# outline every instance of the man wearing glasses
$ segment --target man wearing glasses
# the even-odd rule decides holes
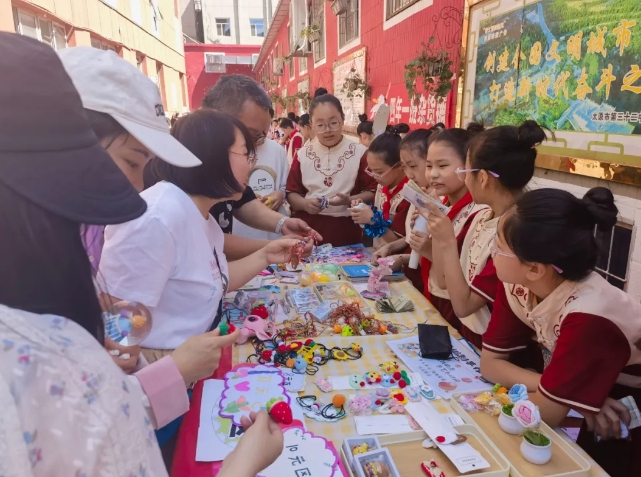
[[[255,185],[250,177],[250,184],[259,189],[260,200],[249,184],[240,200],[224,202],[215,205],[210,212],[225,233],[231,234],[234,218],[246,225],[225,239],[225,253],[229,260],[239,259],[252,253],[265,245],[263,240],[249,240],[244,237],[272,239],[280,235],[303,234],[312,230],[303,220],[287,217],[283,207],[285,199],[284,188],[288,173],[288,165],[284,149],[273,141],[266,139],[266,134],[271,122],[271,101],[262,87],[251,78],[241,75],[230,75],[221,78],[207,93],[202,103],[202,108],[212,108],[230,115],[241,121],[248,129],[256,144],[256,152],[258,164],[252,176],[258,175]],[[266,183],[273,180],[273,186]],[[265,186],[265,193],[260,193]]]

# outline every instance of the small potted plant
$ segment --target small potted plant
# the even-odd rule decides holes
[[[333,0],[331,6],[332,12],[337,16],[346,12],[347,12],[348,8],[348,0]]]
[[[300,36],[302,38],[304,38],[311,43],[319,42],[321,38],[320,27],[316,24],[312,23],[312,24],[306,27],[301,31]]]
[[[502,430],[509,434],[518,435],[522,434],[524,430],[523,426],[513,417],[512,412],[514,406],[513,404],[510,404],[502,406],[500,416],[499,414],[498,423]]]
[[[516,402],[512,409],[512,416],[526,429],[522,435],[523,439],[520,448],[521,453],[526,460],[534,464],[541,465],[546,464],[551,458],[551,439],[546,435],[540,432],[539,428],[541,421],[540,414],[537,406],[529,400],[524,400]]]
[[[344,94],[350,99],[357,97],[365,97],[369,96],[371,89],[367,83],[356,70],[355,68],[351,68],[349,73],[345,79],[340,92]]]

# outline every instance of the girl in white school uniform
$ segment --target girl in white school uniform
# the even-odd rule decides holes
[[[487,209],[478,212],[469,226],[459,255],[455,232],[450,218],[428,203],[429,214],[424,214],[428,220],[428,231],[432,235],[433,247],[432,253],[441,259],[442,266],[437,278],[439,288],[447,290],[454,312],[461,320],[464,327],[468,328],[473,342],[480,346],[480,336],[486,331],[490,317],[490,307],[495,297],[498,281],[490,252],[490,245],[496,233],[496,226],[501,216],[522,194],[523,189],[533,176],[537,145],[546,139],[545,133],[535,121],[527,121],[520,126],[501,126],[479,133],[470,142],[465,167],[457,170],[460,180],[464,181],[474,202],[479,205],[488,205]]]
[[[323,239],[322,243],[330,243],[335,246],[349,245],[362,242],[362,229],[352,221],[349,209],[352,201],[359,200],[370,204],[373,200],[377,184],[375,180],[364,171],[367,167],[366,148],[343,135],[344,115],[340,101],[333,95],[325,94],[314,98],[310,106],[310,114],[316,138],[296,152],[287,181],[287,198],[292,210],[292,216],[304,220],[322,235]]]
[[[524,382],[530,392],[530,399],[540,408],[542,419],[552,426],[558,426],[572,408],[587,418],[577,442],[613,477],[639,475],[641,460],[641,427],[630,431],[631,440],[607,440],[621,435],[620,421],[630,424],[630,413],[617,399],[631,396],[641,404],[641,305],[625,292],[614,287],[594,271],[599,251],[594,235],[595,227],[606,234],[617,221],[617,212],[611,192],[604,188],[593,188],[581,199],[559,189],[540,189],[526,193],[500,220],[496,242],[492,249],[497,275],[504,284],[498,289],[489,327],[483,337],[481,371],[486,378],[507,386]],[[534,337],[543,350],[545,367],[542,374],[520,368],[507,361],[511,353],[526,347]],[[595,434],[606,440],[596,443]]]

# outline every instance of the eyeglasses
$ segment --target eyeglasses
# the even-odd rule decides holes
[[[235,152],[230,150],[230,153],[245,157],[248,163],[251,167],[254,167],[257,161],[257,157],[256,154],[242,153]]]
[[[371,177],[378,181],[382,178],[387,174],[399,166],[400,166],[400,163],[395,163],[392,167],[382,174],[378,174],[370,170],[369,167],[366,167],[365,172],[367,174]]]
[[[455,172],[456,173],[458,178],[462,181],[464,181],[467,173],[477,172],[483,169],[467,169],[457,168]],[[488,170],[487,172],[493,176],[493,177],[497,178],[501,177],[496,173]]]
[[[332,132],[334,132],[340,130],[340,122],[338,121],[333,121],[328,124],[327,125],[322,123],[314,124],[314,130],[318,133],[322,133],[327,131]]]
[[[493,259],[498,255],[509,258],[517,258],[517,256],[513,254],[507,253],[500,250],[496,247],[496,243],[494,242],[490,249],[490,254]],[[561,275],[564,271],[560,268],[552,264],[550,264],[555,271]]]

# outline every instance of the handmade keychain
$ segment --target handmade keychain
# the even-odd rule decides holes
[[[308,395],[296,398],[299,405],[303,410],[303,413],[308,417],[321,422],[334,422],[346,417],[346,413],[344,407],[346,400],[345,396],[341,394],[337,394],[332,398],[332,403],[324,406],[321,406],[317,401],[317,397],[314,395]]]

